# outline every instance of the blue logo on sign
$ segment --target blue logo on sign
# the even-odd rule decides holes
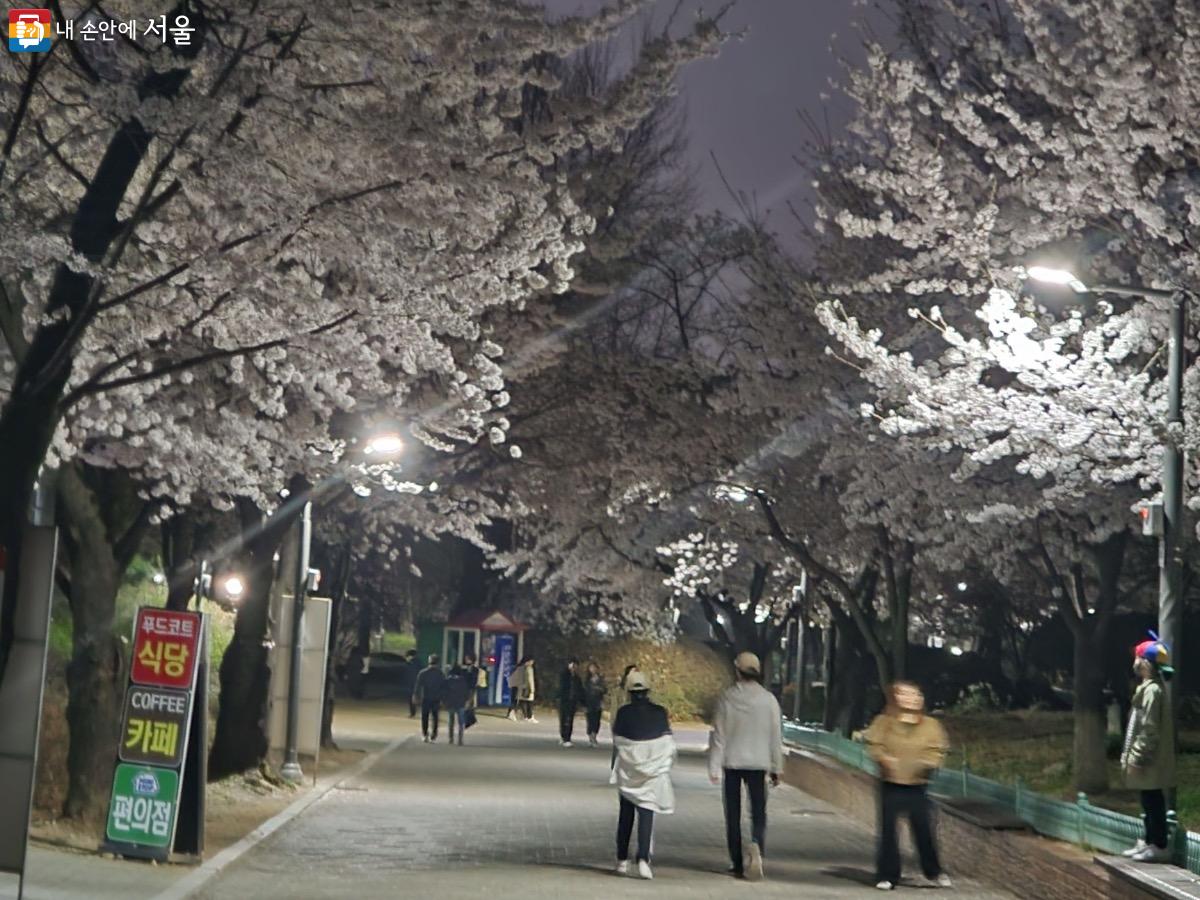
[[[137,774],[133,780],[133,788],[134,792],[140,795],[150,795],[159,793],[159,784],[158,780],[152,773],[146,772],[142,772]]]

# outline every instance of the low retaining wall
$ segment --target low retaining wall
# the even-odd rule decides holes
[[[940,805],[936,818],[941,859],[950,876],[959,874],[1006,888],[1018,896],[1051,900],[1084,900],[1088,898],[1138,900],[1155,895],[1138,891],[1132,884],[1111,882],[1104,870],[1093,863],[1090,855],[1075,847],[1026,832],[991,829],[969,822],[950,808]],[[800,750],[791,750],[785,762],[785,780],[797,788],[844,811],[853,820],[874,829],[877,817],[877,790],[875,780],[861,772],[848,769],[830,759]],[[913,851],[907,829],[902,829],[902,846]]]

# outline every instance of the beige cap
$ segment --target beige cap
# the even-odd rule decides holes
[[[626,690],[630,692],[639,691],[649,691],[649,685],[645,676],[639,671],[630,672],[626,680]]]
[[[746,674],[758,675],[761,671],[761,664],[757,655],[751,652],[742,652],[737,655],[734,661],[735,669]]]

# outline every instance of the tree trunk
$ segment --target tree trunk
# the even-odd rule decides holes
[[[120,644],[113,632],[116,601],[119,585],[145,530],[145,504],[136,498],[128,478],[121,473],[89,470],[77,463],[65,466],[58,476],[57,493],[72,575],[69,596],[72,619],[72,657],[67,667],[69,744],[68,751],[68,791],[63,812],[67,817],[85,817],[100,813],[106,807],[120,728],[123,666]],[[132,517],[131,525],[120,527]]]
[[[265,642],[269,637],[270,596],[275,573],[274,557],[289,532],[288,527],[298,515],[298,510],[273,517],[264,524],[262,513],[249,501],[241,500],[238,505],[244,532],[249,534],[243,553],[246,590],[235,620],[235,631],[220,668],[220,701],[214,740],[209,759],[210,781],[255,768],[266,759],[269,748],[266,717],[270,683],[268,652]]]
[[[1105,791],[1108,786],[1106,747],[1106,713],[1103,700],[1104,668],[1101,661],[1104,648],[1104,628],[1098,625],[1091,627],[1086,622],[1075,628],[1074,645],[1074,740],[1073,744],[1074,782],[1077,790],[1091,793]]]
[[[186,510],[161,523],[161,533],[163,565],[167,579],[168,593],[166,608],[174,610],[186,610],[193,599],[196,579],[198,572],[198,562],[195,558],[197,544],[195,519]]]
[[[826,684],[826,702],[824,725],[826,729],[848,736],[865,722],[867,690],[873,676],[871,658],[857,625],[839,609],[834,615],[834,626],[831,630],[829,675]]]
[[[70,601],[73,619],[72,657],[66,669],[68,691],[67,720],[69,732],[68,758],[68,790],[63,811],[64,816],[75,818],[99,816],[107,803],[120,733],[123,665],[120,645],[112,631],[119,577],[103,549],[88,546],[86,540],[72,552],[73,579]]]
[[[331,585],[330,642],[336,642],[340,617],[348,589],[352,568],[351,552],[348,546],[336,552],[334,556],[334,570]],[[336,659],[331,647],[327,662],[325,693],[322,713],[321,736],[321,748],[338,749],[333,737],[332,726],[335,708],[336,674]]]

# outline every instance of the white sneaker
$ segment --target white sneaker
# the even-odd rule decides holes
[[[881,880],[875,885],[876,889],[881,890],[885,890],[889,891],[894,889],[895,885],[890,881],[885,880]]]
[[[629,864],[628,860],[619,860],[616,865],[615,872],[619,875],[626,875],[629,870]]]
[[[761,881],[764,877],[764,870],[763,857],[760,849],[757,844],[752,842],[749,846],[748,851],[748,860],[745,871],[745,876],[747,880],[754,881]]]
[[[653,873],[647,861],[643,860],[639,860],[637,864],[638,872],[639,876],[643,879],[650,880],[653,878]]]
[[[1153,863],[1170,861],[1170,852],[1166,849],[1151,845],[1146,847],[1132,857],[1132,860],[1138,862],[1149,862]]]
[[[430,741],[429,737],[426,735],[427,736],[423,736],[423,742],[425,743],[429,743]]]
[[[512,721],[516,721],[517,719],[516,713],[514,711],[510,710],[507,715],[507,719]]]
[[[565,748],[569,748],[574,746],[571,741],[562,741],[561,746]]]
[[[945,873],[941,873],[936,878],[926,878],[925,881],[928,886],[942,888],[953,888],[953,883],[949,876]]]
[[[531,723],[537,724],[539,721],[536,717],[532,716],[525,720]]]
[[[1121,856],[1128,858],[1132,858],[1146,849],[1147,845],[1144,839],[1139,839],[1133,847],[1122,852]]]

